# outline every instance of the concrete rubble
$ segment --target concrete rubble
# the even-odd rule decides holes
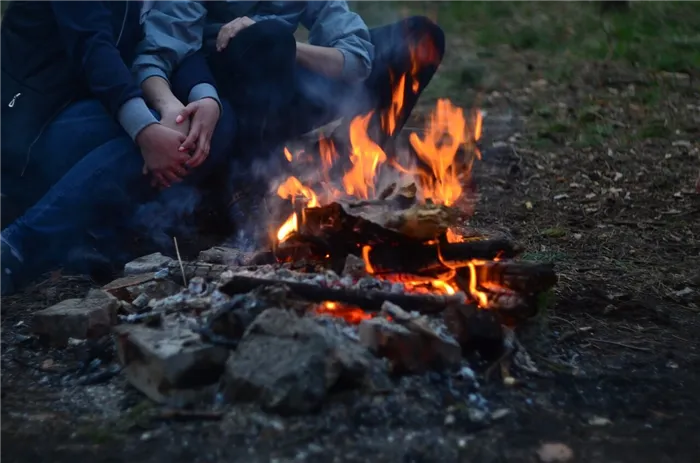
[[[221,246],[201,253],[198,262],[184,263],[188,284],[183,288],[179,262],[158,254],[145,256],[126,265],[125,276],[89,293],[85,299],[70,299],[35,314],[35,331],[47,337],[56,345],[65,345],[69,338],[80,339],[103,336],[112,331],[122,372],[130,383],[153,401],[171,406],[184,406],[212,402],[215,396],[228,402],[252,402],[269,411],[281,414],[309,413],[318,410],[334,391],[354,388],[381,394],[396,387],[389,375],[421,374],[431,371],[458,371],[463,365],[461,343],[468,341],[463,318],[459,318],[458,340],[448,333],[441,318],[410,313],[389,302],[384,303],[379,313],[360,322],[329,310],[316,312],[316,305],[296,298],[285,284],[261,287],[244,294],[229,296],[219,291],[219,285],[236,274],[268,277],[281,281],[303,281],[317,285],[392,290],[396,284],[375,279],[368,275],[361,257],[348,256],[341,276],[329,270],[322,273],[305,273],[270,265],[241,268],[225,264],[237,258],[238,252]]]
[[[91,290],[84,299],[68,299],[50,307],[35,313],[33,319],[33,330],[36,334],[46,337],[53,346],[66,346],[70,338],[79,339],[85,339],[98,338],[107,334],[116,322],[117,309],[119,305],[118,300],[102,290]]]
[[[202,342],[198,334],[186,327],[172,327],[168,329],[155,329],[139,325],[122,325],[115,328],[117,351],[120,362],[124,368],[124,373],[131,384],[151,399],[159,403],[165,403],[172,406],[183,406],[188,405],[208,396],[212,398],[229,354],[228,349]]]
[[[311,318],[298,316],[285,310],[268,309],[259,316],[246,332],[240,345],[228,360],[225,373],[226,397],[233,401],[255,401],[268,410],[284,414],[312,412],[320,408],[331,389],[341,386],[360,386],[376,380],[371,374],[376,360],[366,350],[341,334],[322,326]]]
[[[147,273],[153,273],[163,269],[168,268],[169,264],[174,260],[159,253],[155,253],[140,257],[126,264],[124,270],[124,275],[129,276]]]

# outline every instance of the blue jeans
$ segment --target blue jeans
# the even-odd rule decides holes
[[[73,104],[63,111],[47,128],[33,147],[31,158],[21,179],[14,178],[14,185],[25,184],[23,192],[15,188],[7,198],[20,204],[34,204],[2,232],[3,239],[16,248],[33,268],[32,273],[41,272],[53,265],[61,264],[71,250],[100,238],[99,242],[114,245],[125,232],[145,232],[152,238],[157,239],[168,232],[184,216],[193,211],[198,197],[197,186],[218,166],[224,164],[235,135],[235,119],[228,103],[224,102],[224,109],[213,136],[209,156],[203,164],[189,173],[182,183],[160,192],[150,186],[150,177],[142,174],[144,162],[139,149],[97,100],[85,100]],[[105,252],[120,252],[119,245],[115,247]]]

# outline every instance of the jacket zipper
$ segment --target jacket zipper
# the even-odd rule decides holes
[[[35,144],[44,132],[46,128],[60,113],[72,103],[73,98],[70,98],[67,102],[62,105],[42,126],[38,134],[30,145],[27,152],[25,164],[21,173],[20,176],[23,177],[29,164],[31,157],[31,151]],[[120,32],[115,45],[118,47],[119,43],[121,40],[128,16],[129,8],[129,4],[127,0],[125,3],[125,11]],[[9,104],[12,108],[16,100],[22,94],[20,93],[16,94]]]

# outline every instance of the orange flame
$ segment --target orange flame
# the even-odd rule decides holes
[[[291,199],[294,204],[297,196],[303,196],[307,201],[307,207],[319,207],[319,202],[317,196],[311,188],[304,186],[296,177],[291,176],[277,188],[277,193],[281,198]],[[296,213],[292,213],[280,228],[277,233],[277,238],[278,242],[284,242],[293,232],[298,230],[298,218]]]
[[[385,133],[389,135],[393,135],[396,129],[398,120],[401,116],[402,108],[403,110],[405,88],[406,76],[405,74],[400,77],[395,86],[394,83],[394,76],[390,72],[390,80],[394,89],[392,96],[392,102],[390,108],[382,115],[382,127]]]
[[[415,133],[411,133],[409,140],[420,159],[424,161],[432,170],[432,178],[424,178],[423,197],[439,204],[451,205],[459,198],[462,192],[462,188],[453,161],[458,150],[466,141],[466,122],[462,109],[452,105],[450,101],[445,99],[440,99],[437,103],[436,111],[431,115],[424,140]]]
[[[370,119],[373,113],[371,112],[366,115],[357,117],[350,123],[350,141],[352,149],[350,157],[353,166],[344,176],[342,180],[346,193],[351,196],[355,196],[364,199],[370,199],[370,193],[374,194],[375,187],[375,177],[378,166],[386,161],[386,155],[382,149],[371,140],[368,134],[368,128]]]
[[[479,307],[484,308],[488,308],[488,297],[486,293],[482,291],[477,288],[478,278],[475,265],[483,264],[483,261],[474,260],[474,261],[468,263],[468,267],[470,271],[470,275],[469,290],[470,294],[475,298],[477,302]]]
[[[286,146],[285,148],[284,146],[284,154],[287,161],[291,163],[293,159],[293,157],[291,153]]]

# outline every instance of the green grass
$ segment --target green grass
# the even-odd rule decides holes
[[[700,68],[700,2],[632,2],[629,12],[601,15],[597,3],[587,2],[492,2],[351,2],[354,9],[360,13],[370,25],[377,25],[410,14],[421,14],[434,17],[450,37],[465,39],[480,49],[491,50],[500,45],[506,45],[517,51],[530,50],[549,53],[554,57],[602,60],[607,58],[628,63],[636,67],[677,72]]]

